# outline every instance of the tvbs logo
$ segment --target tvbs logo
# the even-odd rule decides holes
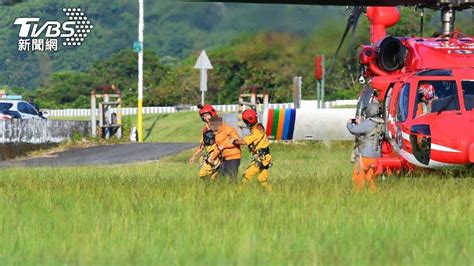
[[[68,18],[66,22],[52,21],[40,22],[40,18],[28,17],[17,18],[14,22],[14,25],[19,25],[20,27],[18,35],[19,36],[18,45],[18,51],[58,51],[58,38],[60,38],[63,46],[80,46],[91,31],[94,26],[80,8],[64,8],[63,11]]]

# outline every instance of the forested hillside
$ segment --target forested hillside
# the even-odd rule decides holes
[[[132,46],[137,37],[138,1],[111,0],[107,1],[79,1],[31,0],[12,6],[5,6],[0,8],[0,63],[0,84],[34,89],[49,84],[53,72],[70,70],[79,71],[88,69],[95,61],[108,58],[113,54]],[[313,31],[316,24],[333,16],[342,16],[342,9],[314,7],[268,5],[249,5],[206,3],[160,3],[160,1],[145,1],[145,48],[154,52],[161,58],[165,58],[169,62],[175,62],[187,56],[196,49],[210,48],[218,45],[227,44],[243,33],[250,33],[259,31],[288,32],[302,36]],[[56,53],[32,53],[18,52],[17,47],[19,26],[12,24],[19,17],[39,17],[41,21],[52,20],[64,21],[66,17],[61,10],[65,7],[81,7],[95,27],[80,47],[59,49]]]

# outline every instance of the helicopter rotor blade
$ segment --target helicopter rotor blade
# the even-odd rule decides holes
[[[220,0],[214,1],[210,0],[185,0],[179,2],[213,2],[236,3],[245,3],[268,4],[289,4],[312,5],[323,5],[346,6],[384,6],[407,5],[418,5],[416,4],[435,5],[437,2],[437,0],[271,0],[273,1],[267,0]]]
[[[0,0],[0,6],[10,6],[18,4],[18,3],[22,3],[24,1],[22,0]]]
[[[352,28],[352,34],[350,43],[352,44],[352,42],[357,24],[360,16],[365,8],[362,6],[356,6],[352,11],[348,18],[347,24],[345,29],[332,60],[327,72],[327,76],[329,77],[335,64],[338,55],[346,37],[350,29]]]
[[[438,10],[447,10],[451,9],[460,10],[468,9],[474,7],[474,0],[270,0],[198,0],[162,0],[164,1],[185,3],[198,2],[210,2],[233,3],[262,4],[277,4],[300,5],[312,5],[347,6],[399,6],[403,5],[408,6],[416,6]]]
[[[362,13],[364,12],[365,8],[366,7],[359,6],[357,12],[355,15],[355,20],[352,27],[351,37],[349,43],[348,50],[351,51],[352,49],[354,39],[355,35],[356,27],[357,29],[358,22]]]

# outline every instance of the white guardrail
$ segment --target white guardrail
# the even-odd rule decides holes
[[[61,109],[55,110],[43,109],[48,117],[70,117],[91,116],[91,109]],[[172,113],[180,111],[178,110],[197,111],[197,106],[192,106],[189,108],[182,108],[174,106],[161,106],[159,107],[143,107],[143,114],[149,114]],[[329,108],[341,106],[353,105],[355,106],[358,100],[337,100],[324,103],[324,108]],[[230,105],[213,105],[216,110],[220,112],[238,112],[239,104],[232,104]],[[279,109],[294,108],[294,103],[271,103],[268,108],[275,109]],[[136,107],[132,108],[126,107],[128,108],[122,108],[122,115],[136,115],[138,111]],[[315,101],[302,101],[302,108],[312,108],[317,106]],[[116,108],[112,108],[112,112],[116,112]],[[98,115],[98,109],[96,109],[96,115]]]

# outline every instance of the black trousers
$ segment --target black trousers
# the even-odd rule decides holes
[[[231,160],[224,160],[221,165],[221,166],[218,171],[220,177],[221,176],[227,176],[229,177],[229,181],[235,183],[237,182],[238,169],[240,165],[240,159],[233,159]]]

